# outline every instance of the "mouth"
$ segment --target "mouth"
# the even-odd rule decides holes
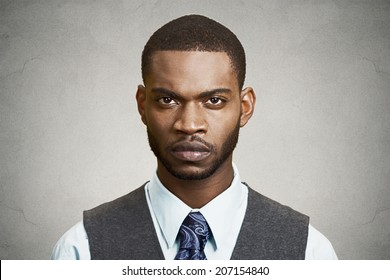
[[[202,143],[196,142],[192,142],[182,141],[184,142],[179,142],[173,145],[171,149],[171,152],[174,157],[182,161],[193,162],[195,162],[200,161],[205,159],[211,154],[211,150],[209,147]]]

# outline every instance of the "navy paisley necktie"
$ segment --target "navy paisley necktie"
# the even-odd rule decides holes
[[[174,260],[205,260],[207,259],[204,252],[204,248],[207,241],[211,234],[209,227],[203,215],[199,212],[191,212],[185,219],[182,224],[178,235],[180,239],[180,247],[178,252]]]

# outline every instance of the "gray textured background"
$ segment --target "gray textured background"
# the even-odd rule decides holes
[[[214,18],[232,29],[242,41],[248,56],[248,74],[246,84],[255,87],[258,99],[255,115],[242,132],[235,159],[243,179],[260,192],[311,216],[311,222],[331,240],[341,259],[390,259],[390,1],[161,1],[37,1],[0,1],[0,259],[48,259],[55,242],[67,229],[80,220],[82,211],[126,193],[149,179],[155,168],[155,160],[147,144],[145,131],[137,113],[134,96],[137,84],[141,83],[140,57],[143,46],[153,31],[164,23],[183,14],[200,13]]]

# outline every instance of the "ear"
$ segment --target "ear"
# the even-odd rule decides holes
[[[137,105],[139,114],[140,114],[142,122],[146,125],[145,109],[146,103],[146,90],[144,86],[140,85],[139,85],[137,89],[136,96]]]
[[[240,94],[241,102],[241,109],[240,126],[242,127],[246,125],[246,124],[253,114],[256,101],[256,96],[254,90],[250,87],[246,87],[248,88],[243,89]]]

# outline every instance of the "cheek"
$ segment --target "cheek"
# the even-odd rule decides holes
[[[170,131],[170,121],[168,117],[164,114],[160,114],[155,112],[147,112],[146,115],[146,124],[149,130],[155,134],[158,138],[162,137],[167,133]]]
[[[236,128],[237,130],[237,125],[239,125],[240,121],[240,116],[239,112],[231,111],[228,112],[217,117],[212,118],[209,122],[209,128],[208,133],[210,138],[212,138],[213,142],[217,145],[221,145],[231,134]]]

